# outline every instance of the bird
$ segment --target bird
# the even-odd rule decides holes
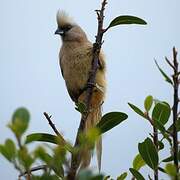
[[[73,18],[69,16],[66,12],[62,10],[58,10],[56,17],[57,23],[57,29],[55,32],[56,35],[60,35],[62,44],[59,53],[59,62],[62,75],[65,81],[66,87],[70,97],[74,103],[84,103],[87,94],[87,90],[89,74],[91,70],[93,57],[93,44],[89,41],[85,32],[74,20]],[[88,116],[86,120],[85,127],[83,130],[84,133],[87,133],[89,129],[95,127],[97,123],[101,120],[102,114],[102,105],[104,101],[106,92],[106,66],[104,54],[101,49],[99,56],[98,63],[98,69],[96,73],[95,82],[93,86],[93,91],[91,99],[89,108],[90,110]],[[91,151],[86,149],[87,150],[82,151],[80,159],[80,168],[87,168],[90,164],[92,155]],[[102,144],[102,137],[99,137],[95,144],[96,148],[97,159],[99,171],[101,168]]]

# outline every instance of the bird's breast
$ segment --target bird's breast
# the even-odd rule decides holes
[[[62,54],[61,61],[60,65],[61,64],[63,71],[63,75],[68,89],[72,91],[74,90],[75,91],[81,89],[83,89],[86,85],[88,79],[89,73],[91,66],[92,58],[92,54],[91,49],[87,48],[76,48],[68,51],[68,53]]]

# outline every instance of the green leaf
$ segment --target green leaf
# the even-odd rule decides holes
[[[160,130],[163,135],[166,133],[166,130],[163,124],[159,121],[154,121],[154,126],[158,129]]]
[[[85,112],[86,110],[86,105],[84,103],[80,102],[75,104],[76,105],[75,109],[81,113],[81,114]]]
[[[95,175],[90,178],[90,180],[104,180],[104,175],[100,174],[96,175]]]
[[[124,16],[119,16],[113,19],[109,25],[107,29],[108,29],[115,26],[119,25],[132,24],[146,25],[147,23],[142,19],[138,17],[127,15],[122,15]]]
[[[56,175],[57,175],[62,178],[64,177],[64,170],[62,165],[57,165],[59,166],[53,165],[52,164],[52,168]]]
[[[151,109],[153,102],[153,98],[150,94],[149,96],[147,96],[144,102],[144,106],[147,112],[149,112],[150,108]]]
[[[14,143],[11,139],[7,139],[5,143],[6,151],[7,149],[9,156],[12,158],[10,159],[14,159],[16,155],[16,148]]]
[[[141,156],[148,166],[152,168],[152,169],[156,169],[158,166],[159,159],[156,147],[155,146],[150,138],[146,138],[144,142],[138,144],[138,146],[139,152]]]
[[[122,173],[119,177],[118,175],[117,180],[125,180],[125,179],[127,176],[127,172]]]
[[[141,173],[136,170],[132,168],[129,169],[133,176],[138,180],[145,180],[145,178],[140,174]]]
[[[158,150],[160,150],[164,149],[164,145],[162,141],[158,141]]]
[[[102,174],[94,175],[91,170],[85,169],[83,169],[79,172],[78,177],[77,179],[80,180],[104,180],[104,176]]]
[[[18,108],[14,113],[12,117],[12,121],[8,126],[14,133],[19,139],[23,134],[24,134],[28,127],[30,118],[30,115],[27,109],[25,108]]]
[[[167,103],[163,102],[159,103],[157,103],[154,108],[152,114],[152,119],[155,121],[157,121],[163,125],[165,125],[167,122],[169,118],[171,113],[171,109],[169,105]]]
[[[16,154],[16,148],[14,142],[10,139],[8,139],[6,140],[4,145],[0,145],[0,153],[9,161],[11,161],[15,158]]]
[[[172,85],[173,85],[173,82],[172,81],[165,72],[161,69],[156,60],[155,61],[156,65],[161,73],[165,79],[165,81],[166,81]]]
[[[162,162],[169,162],[173,161],[174,157],[173,159],[173,156],[170,156],[162,160]]]
[[[36,141],[46,142],[50,143],[57,144],[59,143],[58,138],[57,136],[45,133],[35,133],[31,134],[26,137],[26,141],[25,142],[26,144]]]
[[[62,146],[57,146],[54,150],[53,160],[52,167],[52,168],[57,175],[63,178],[64,176],[64,172],[63,165],[65,161],[66,157],[66,152],[65,148],[61,147]]]
[[[180,118],[178,118],[178,120],[176,122],[176,129],[179,133],[180,129]]]
[[[147,119],[147,118],[142,110],[141,110],[136,106],[130,103],[127,104],[138,114],[144,118]]]
[[[47,163],[54,172],[57,175],[62,178],[64,177],[64,173],[63,164],[65,162],[65,158],[66,152],[65,148],[60,146],[56,146],[53,150],[53,156],[51,156],[48,154],[46,152],[44,148],[40,147],[35,151],[35,154],[40,157],[40,159]]]
[[[57,164],[57,166],[60,162],[61,166],[63,164],[65,160],[66,152],[65,148],[60,146],[57,146],[54,150],[54,155],[53,156],[54,160],[54,164]]]
[[[11,161],[11,158],[8,153],[4,145],[0,144],[0,153],[9,161]]]
[[[158,170],[164,173],[167,173],[165,171],[162,167],[158,167]]]
[[[86,145],[88,145],[90,149],[93,149],[96,141],[99,137],[99,136],[101,133],[99,129],[97,128],[92,128],[88,130],[85,136],[84,135],[83,133],[82,135],[84,138],[84,143],[82,140],[82,145],[88,146]]]
[[[89,180],[92,176],[93,175],[91,171],[86,169],[83,169],[79,172],[78,177],[77,179],[80,180],[87,180],[85,179]]]
[[[108,131],[116,126],[128,118],[127,114],[126,114],[122,112],[111,112],[106,114],[101,118],[100,122],[95,126],[98,128],[99,128],[102,134]]]
[[[180,129],[180,118],[178,118],[176,122],[176,129],[179,133]],[[168,131],[172,133],[173,131],[173,123],[168,129]]]
[[[137,154],[133,161],[133,168],[138,171],[139,170],[141,170],[139,169],[145,165],[145,163],[140,154]]]
[[[27,124],[29,122],[30,116],[29,111],[25,108],[21,107],[23,108],[18,108],[14,113],[12,117],[12,122],[15,123],[16,119],[21,119],[21,120],[26,122]]]
[[[44,148],[40,146],[41,147],[36,148],[34,152],[35,157],[40,159],[47,164],[50,165],[52,161],[52,157],[48,154]]]
[[[169,119],[171,111],[171,109],[168,103],[159,101],[157,101],[153,110],[152,115],[152,119],[154,120],[154,124],[156,128],[160,130],[163,135],[164,136],[165,136],[166,130],[164,126],[167,122]]]
[[[28,151],[28,149],[24,146],[23,148],[19,149],[18,153],[18,157],[20,164],[22,164],[26,170],[30,169],[30,168],[34,162],[35,160],[36,159],[32,157]]]
[[[174,160],[174,156],[170,156],[162,160],[162,162],[170,162]],[[180,150],[178,153],[178,159],[180,162]]]
[[[176,172],[176,168],[174,164],[169,164],[171,163],[167,164],[166,164],[165,169],[166,173],[170,176],[173,177],[175,177],[177,173]]]
[[[43,133],[35,133],[28,135],[26,138],[26,139],[25,143],[27,144],[35,141],[46,142],[50,143],[57,144],[64,146],[69,152],[73,152],[73,147],[68,143],[63,141],[62,143],[62,139],[57,136],[51,134]]]
[[[109,175],[107,176],[106,177],[105,175],[104,180],[107,180],[112,177]]]
[[[49,172],[45,172],[44,174],[40,176],[36,176],[32,175],[31,178],[31,180],[60,180],[60,178],[56,175],[50,175],[50,173]]]

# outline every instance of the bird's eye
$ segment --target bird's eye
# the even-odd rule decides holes
[[[73,27],[70,25],[66,25],[68,26],[64,26],[63,29],[66,33],[68,31]]]

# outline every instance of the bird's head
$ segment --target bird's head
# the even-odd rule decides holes
[[[62,37],[62,41],[75,41],[79,42],[87,40],[86,34],[85,33],[80,26],[79,26],[74,22],[72,18],[67,15],[67,13],[61,10],[58,10],[56,17],[58,27],[56,31],[55,30],[55,34],[60,35]]]

